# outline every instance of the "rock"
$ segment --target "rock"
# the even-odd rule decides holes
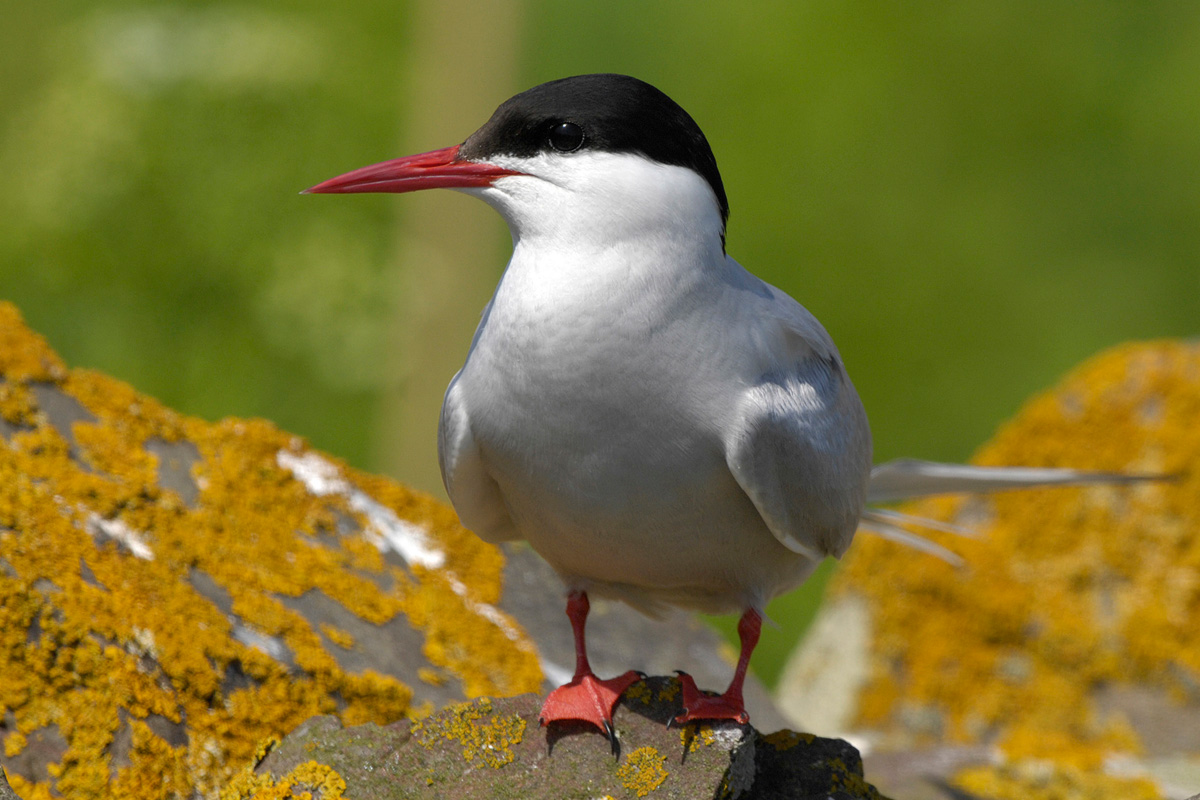
[[[467,697],[535,692],[543,682],[533,642],[498,605],[502,598],[503,555],[462,528],[450,508],[383,478],[361,473],[264,421],[230,419],[212,424],[177,413],[119,382],[94,372],[67,369],[44,341],[26,329],[12,305],[0,303],[0,752],[0,761],[19,795],[116,798],[210,795],[251,758],[260,740],[283,735],[314,714],[333,714],[344,724],[389,723]]]
[[[1102,485],[931,499],[906,505],[902,511],[976,531],[970,539],[927,532],[966,560],[963,569],[866,534],[857,539],[833,583],[810,639],[791,660],[780,687],[781,703],[798,725],[871,743],[866,765],[882,790],[907,797],[954,797],[941,789],[917,796],[910,765],[921,758],[934,783],[986,797],[1183,798],[1200,784],[1200,580],[1200,344],[1170,341],[1120,346],[1087,362],[1050,391],[1034,399],[977,454],[976,464],[1048,466],[1178,475],[1178,479],[1122,487]]]
[[[2,769],[0,769],[0,800],[20,800],[12,789],[6,778]]]
[[[537,717],[542,698],[530,695],[500,700],[482,699],[449,707],[421,721],[343,728],[334,717],[311,719],[267,754],[254,769],[247,768],[225,791],[224,800],[243,800],[271,788],[273,797],[301,797],[307,790],[315,800],[391,798],[520,798],[524,800],[615,797],[692,798],[726,797],[747,800],[884,799],[863,777],[858,753],[847,742],[786,731],[763,735],[751,727],[732,724],[668,728],[665,723],[680,711],[677,679],[655,677],[635,686],[619,704],[614,720],[619,742],[615,755],[602,735],[587,725],[539,728]]]

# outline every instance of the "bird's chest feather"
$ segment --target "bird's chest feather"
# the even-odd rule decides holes
[[[560,272],[531,277],[507,275],[485,317],[463,373],[470,408],[472,432],[486,457],[505,473],[569,482],[585,491],[588,484],[630,487],[697,455],[700,448],[714,449],[701,406],[705,399],[694,392],[691,360],[704,358],[705,343],[695,340],[686,286],[674,285],[670,299],[663,298],[659,282],[609,265],[607,270]],[[662,352],[676,353],[675,358],[662,359]]]

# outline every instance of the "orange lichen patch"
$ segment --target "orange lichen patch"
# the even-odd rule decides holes
[[[452,705],[433,716],[413,723],[412,732],[419,744],[427,749],[433,748],[438,740],[456,741],[463,747],[463,759],[469,762],[477,758],[492,768],[500,768],[512,762],[515,757],[511,747],[522,742],[526,725],[524,718],[517,714],[497,715],[489,698],[481,698],[473,702]]]
[[[4,739],[4,754],[8,759],[20,754],[27,744],[27,737],[19,731],[11,731]]]
[[[432,669],[423,667],[418,669],[418,677],[424,682],[433,686],[440,686],[445,684],[445,676],[441,673]]]
[[[469,597],[461,599],[451,578],[442,572],[431,571],[415,566],[412,571],[421,581],[422,591],[409,593],[403,608],[410,621],[426,634],[424,654],[433,663],[447,668],[461,678],[466,693],[471,696],[496,695],[507,696],[524,692],[540,690],[541,674],[534,649],[506,616],[496,624],[495,618],[501,614],[492,607],[481,613],[480,606]]]
[[[6,771],[6,775],[10,785],[16,795],[23,800],[58,800],[57,796],[53,795],[45,783],[35,783],[24,778],[18,774]]]
[[[319,626],[320,631],[332,642],[339,647],[349,650],[355,646],[355,640],[352,634],[329,623],[321,623]]]
[[[298,765],[283,777],[276,779],[269,775],[256,775],[250,767],[238,774],[220,794],[220,800],[339,800],[344,797],[346,786],[344,779],[332,768],[314,761],[310,761]]]
[[[226,420],[213,424],[179,414],[104,374],[65,369],[41,339],[23,327],[13,306],[0,302],[0,416],[9,424],[0,438],[0,716],[12,713],[4,747],[9,756],[21,752],[34,731],[51,727],[67,742],[59,760],[49,764],[50,782],[12,776],[23,797],[122,798],[213,795],[235,769],[253,757],[256,742],[285,733],[314,714],[336,713],[346,725],[391,722],[413,713],[413,688],[383,672],[346,673],[328,649],[321,631],[338,647],[354,646],[348,631],[311,621],[284,602],[317,591],[366,623],[382,625],[402,614],[423,635],[427,660],[470,694],[535,692],[542,682],[533,646],[514,623],[491,605],[499,598],[502,556],[460,527],[450,510],[421,495],[308,450],[304,442],[261,420]],[[350,497],[364,497],[423,536],[444,554],[444,570],[412,566],[382,552],[372,521],[353,506]],[[190,472],[199,492],[189,502],[158,484],[159,463],[146,443],[189,441],[200,455]],[[73,449],[37,402],[45,390],[70,395],[90,416],[72,426]],[[319,494],[283,465],[280,454],[320,458],[345,491]],[[145,723],[153,716],[177,727],[185,744],[170,745]],[[131,743],[126,762],[111,764],[110,747],[121,727]],[[213,586],[223,600],[204,592]]]
[[[152,732],[148,726],[138,720],[131,724],[133,749],[130,766],[119,769],[111,787],[112,794],[117,797],[186,797],[192,785],[188,775],[187,754],[185,747],[172,747]]]
[[[404,716],[415,718],[424,713],[422,709],[412,705],[412,690],[396,682],[393,678],[367,669],[362,675],[349,675],[340,692],[345,706],[339,713],[344,725],[351,726],[384,720],[395,720]]]
[[[6,382],[0,382],[0,419],[12,424],[20,426],[30,426],[35,424],[34,416],[37,410],[36,404],[29,386],[25,384]]]
[[[1028,755],[1093,769],[1111,752],[1136,752],[1137,737],[1121,719],[1103,718],[1091,703],[1091,691],[1103,683],[1144,682],[1183,692],[1200,676],[1200,486],[1200,345],[1171,342],[1121,346],[1086,363],[1050,392],[1035,398],[977,454],[977,464],[1055,466],[1142,473],[1180,474],[1176,481],[1000,493],[980,498],[939,498],[911,504],[904,511],[975,529],[978,539],[938,537],[966,559],[962,570],[879,539],[859,537],[832,589],[866,596],[874,610],[873,679],[860,699],[860,721],[909,742],[913,737],[957,741],[995,739],[1012,757]]]
[[[1044,760],[1031,760],[1003,766],[972,767],[960,771],[954,778],[954,784],[975,796],[986,797],[990,800],[1028,800],[1032,798],[1048,798],[1052,800],[1073,800],[1080,797],[1089,800],[1158,800],[1162,796],[1154,782],[1148,779],[1107,775],[1102,772],[1055,764]]]
[[[127,480],[134,481],[141,485],[153,485],[156,480],[157,459],[143,448],[143,442],[131,439],[124,430],[111,426],[77,422],[72,427],[72,433],[80,449],[84,464],[101,474],[114,475],[119,474]]]
[[[32,332],[26,328],[16,307],[10,303],[0,301],[0,375],[11,381],[47,381],[59,379],[66,373],[65,367],[43,337]]]
[[[666,756],[661,755],[654,747],[649,746],[636,749],[623,758],[617,770],[617,777],[625,788],[640,797],[644,797],[654,791],[666,781],[668,774],[664,767]]]

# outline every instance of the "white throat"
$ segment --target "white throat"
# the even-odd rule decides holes
[[[705,179],[689,168],[665,165],[633,153],[582,152],[569,154],[544,153],[529,159],[502,155],[489,161],[526,174],[502,178],[487,188],[467,190],[492,205],[508,223],[516,248],[530,248],[591,256],[627,247],[640,249],[647,256],[666,251],[706,262],[722,250],[723,223],[715,194]]]

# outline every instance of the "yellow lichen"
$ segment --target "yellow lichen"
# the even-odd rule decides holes
[[[419,679],[428,684],[434,686],[441,686],[445,684],[445,677],[437,671],[426,667],[420,667],[417,672]]]
[[[522,741],[526,725],[525,720],[517,714],[499,715],[487,720],[495,711],[489,698],[481,698],[475,701],[448,706],[436,715],[416,722],[411,729],[418,743],[427,749],[433,748],[438,740],[456,741],[462,746],[464,759],[469,762],[477,758],[493,768],[499,768],[514,761],[515,755],[510,748]]]
[[[19,731],[12,731],[4,738],[4,753],[7,758],[11,758],[21,754],[27,743],[27,737]]]
[[[539,689],[541,677],[534,648],[522,632],[493,608],[480,609],[499,600],[503,556],[462,528],[447,507],[385,479],[361,473],[331,457],[320,456],[345,484],[422,531],[445,556],[444,571],[408,570],[388,563],[370,537],[339,533],[339,519],[367,522],[342,494],[316,495],[279,463],[279,454],[311,455],[304,442],[261,420],[226,420],[212,424],[176,412],[101,373],[65,369],[43,340],[25,328],[13,306],[0,302],[0,416],[10,425],[8,439],[0,437],[0,712],[10,712],[17,728],[5,738],[5,751],[18,750],[33,731],[52,727],[67,744],[62,759],[50,766],[52,781],[35,783],[13,776],[23,797],[41,797],[52,791],[73,798],[138,798],[215,793],[232,771],[252,758],[256,742],[285,733],[314,714],[337,713],[344,724],[391,722],[412,713],[412,689],[389,675],[343,672],[320,633],[339,647],[354,646],[353,637],[337,628],[317,629],[284,601],[317,591],[368,623],[382,624],[402,613],[425,638],[425,655],[435,667],[460,680],[467,694],[512,694]],[[158,484],[159,461],[146,445],[185,440],[200,454],[191,472],[199,494],[192,503]],[[32,382],[72,397],[90,416],[71,427],[74,447],[50,425]],[[233,636],[235,625],[284,644],[295,663],[291,668]],[[116,770],[105,756],[124,715],[133,745],[128,766]],[[143,723],[153,714],[182,727],[187,744],[172,748]],[[198,576],[228,595],[234,620],[195,587]]]
[[[11,381],[49,381],[61,378],[65,372],[65,367],[43,337],[32,332],[26,328],[17,308],[12,303],[0,302],[0,375]]]
[[[900,745],[920,738],[962,742],[996,736],[1010,757],[1034,756],[1094,771],[1110,753],[1136,753],[1137,737],[1123,720],[1101,716],[1091,701],[1092,690],[1104,684],[1143,683],[1171,691],[1200,678],[1200,480],[1200,346],[1193,343],[1165,342],[1119,347],[1086,363],[1050,392],[1035,398],[977,454],[976,464],[1062,467],[1180,475],[1177,481],[1001,493],[981,498],[937,498],[910,504],[903,509],[918,516],[953,522],[978,531],[978,538],[938,538],[965,558],[962,570],[885,541],[859,536],[832,590],[867,596],[873,610],[873,677],[859,700],[860,721],[891,734]]]
[[[46,784],[29,781],[17,773],[5,771],[10,785],[16,795],[23,800],[57,800]]]
[[[220,800],[342,800],[346,786],[344,779],[332,768],[314,761],[309,761],[298,765],[289,773],[277,779],[269,775],[257,775],[248,767],[240,773],[220,792]]]
[[[873,800],[884,800],[877,790],[867,782],[859,771],[851,769],[841,758],[831,758],[828,763],[831,768],[831,790],[844,792],[848,796],[859,798],[869,798]]]
[[[680,728],[680,735],[681,743],[688,753],[697,751],[701,746],[708,747],[713,745],[720,741],[714,728],[711,724],[701,722],[688,724]]]
[[[670,702],[680,695],[682,685],[678,678],[673,678],[661,686],[657,694],[657,700],[661,702]]]
[[[650,705],[653,700],[653,695],[649,685],[646,681],[638,681],[629,686],[623,694],[623,698],[628,701],[637,701],[644,705]]]
[[[815,735],[783,729],[761,737],[762,741],[778,751],[788,750],[802,743],[811,745],[815,740]]]
[[[133,749],[130,755],[131,765],[118,770],[110,790],[115,797],[186,797],[191,784],[188,776],[186,747],[172,747],[151,732],[148,726],[138,720],[132,723]]]
[[[637,797],[644,797],[658,788],[666,781],[668,774],[664,767],[666,756],[661,755],[654,747],[648,746],[636,749],[623,758],[617,770],[617,777],[626,789],[635,793]]]

